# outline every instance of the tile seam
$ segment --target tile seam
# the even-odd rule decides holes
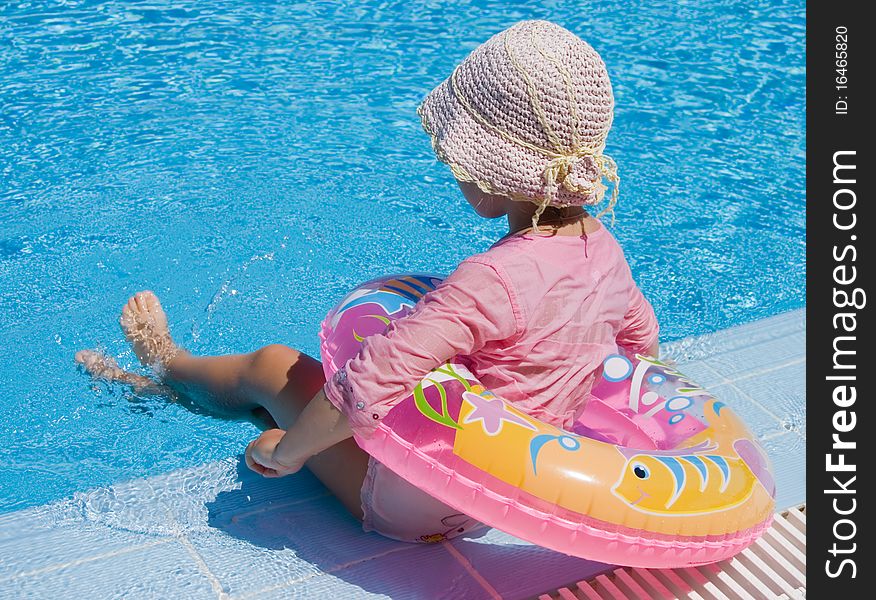
[[[291,501],[274,503],[266,505],[260,508],[255,508],[248,511],[237,513],[231,513],[231,521],[235,522],[243,518],[278,509],[286,508],[311,501],[333,496],[331,492],[326,491],[317,495],[309,496],[305,498],[301,498]]]
[[[800,437],[805,441],[805,436],[800,432],[796,430],[791,430],[785,429],[782,419],[771,410],[769,409],[760,402],[741,389],[731,380],[727,380],[720,385],[725,385],[731,388],[760,408],[771,417],[788,433],[794,433]],[[720,377],[725,377],[708,363],[704,361],[703,365]],[[716,385],[710,386],[710,388],[719,387]]]
[[[114,557],[172,542],[177,538],[172,537],[166,537],[144,544],[140,544],[109,552],[90,556],[61,563],[55,563],[51,565],[5,577],[0,579],[0,583],[7,583],[21,578],[48,573],[96,561]]]
[[[347,562],[333,567],[327,570],[315,572],[250,592],[237,596],[229,597],[233,600],[247,600],[266,593],[278,591],[298,584],[314,578],[332,574],[368,561],[411,549],[407,546],[390,549],[384,552]]]
[[[219,600],[225,600],[229,597],[219,579],[209,568],[206,562],[187,537],[181,534],[177,539],[196,564],[200,573],[206,577],[210,583],[212,589]]]
[[[449,541],[445,541],[441,544],[447,552],[451,554],[454,558],[463,568],[490,596],[494,600],[502,600],[502,596],[498,592],[487,580],[482,574],[478,572],[467,558]]]
[[[766,368],[751,372],[744,373],[738,376],[729,377],[723,374],[711,365],[710,361],[706,360],[700,362],[711,367],[718,374],[724,379],[715,386],[730,383],[735,383],[740,381],[744,381],[777,371],[782,369],[800,364],[805,364],[806,360],[805,356],[797,359],[790,360],[783,363]]]

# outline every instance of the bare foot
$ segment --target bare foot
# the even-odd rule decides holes
[[[138,393],[154,393],[165,394],[168,390],[163,386],[144,376],[124,370],[118,364],[115,359],[99,351],[91,350],[82,350],[77,352],[74,358],[93,378],[114,382],[120,382],[132,385]]]
[[[158,299],[152,291],[142,291],[131,297],[123,308],[120,320],[120,324],[126,337],[131,343],[134,352],[143,365],[151,367],[159,373],[164,372],[171,361],[181,350],[172,339],[170,335],[166,315]]]
[[[91,350],[81,350],[75,354],[74,358],[76,362],[82,365],[84,369],[96,379],[104,379],[110,381],[118,380],[125,372],[117,363],[115,359],[99,351]]]

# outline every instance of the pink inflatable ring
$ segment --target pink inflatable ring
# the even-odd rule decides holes
[[[436,498],[475,519],[533,543],[571,555],[613,564],[651,568],[675,568],[713,562],[732,556],[753,542],[770,524],[774,507],[774,482],[767,454],[741,420],[723,403],[664,362],[640,355],[626,356],[620,352],[607,357],[587,409],[570,432],[534,419],[485,389],[463,365],[453,360],[432,371],[382,420],[369,440],[356,438],[359,445],[387,467]],[[381,332],[391,321],[402,317],[442,279],[426,275],[400,275],[371,280],[352,291],[326,316],[321,331],[323,364],[327,378],[357,353],[365,336]]]

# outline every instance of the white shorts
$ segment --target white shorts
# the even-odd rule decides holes
[[[367,473],[361,492],[361,502],[364,515],[362,528],[366,531],[375,531],[387,537],[406,542],[437,543],[484,526],[482,524],[435,499],[399,476],[373,458],[370,458]]]

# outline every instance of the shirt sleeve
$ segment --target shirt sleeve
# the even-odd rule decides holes
[[[359,352],[325,384],[326,397],[347,417],[354,432],[366,439],[395,405],[406,397],[430,371],[457,355],[466,355],[479,351],[487,342],[510,338],[523,329],[509,290],[496,268],[488,264],[469,260],[464,262],[436,288],[422,297],[410,314],[391,323],[383,333],[366,338]]]
[[[651,346],[658,340],[659,330],[659,325],[652,306],[644,296],[638,287],[633,285],[629,307],[625,315],[616,340],[621,347],[632,353],[646,354]]]

